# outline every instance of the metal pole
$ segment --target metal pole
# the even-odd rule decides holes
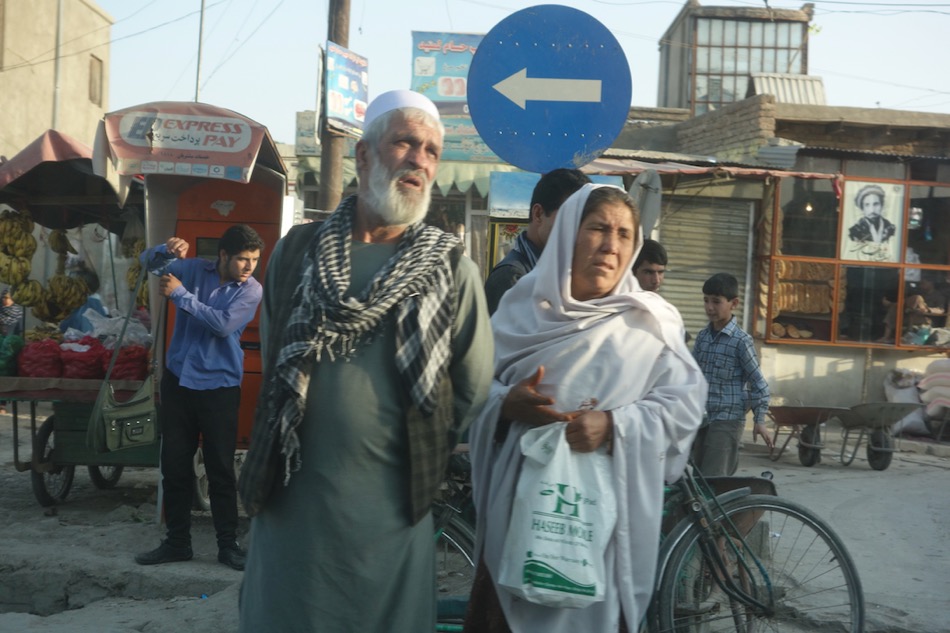
[[[205,0],[201,0],[201,7],[199,25],[197,64],[196,72],[195,95],[194,99],[197,103],[199,100],[202,53],[203,33],[203,27],[205,11]]]
[[[54,75],[54,85],[52,109],[52,129],[58,129],[58,124],[59,104],[61,87],[60,83],[61,73],[61,51],[63,14],[64,0],[59,0],[57,8],[57,18],[55,48]]]

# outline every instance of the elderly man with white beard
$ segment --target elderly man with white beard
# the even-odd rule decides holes
[[[356,146],[359,193],[344,200],[324,224],[295,226],[276,246],[266,273],[262,311],[264,378],[248,455],[238,483],[242,501],[252,519],[247,563],[240,599],[240,631],[247,633],[383,631],[413,633],[436,630],[434,531],[430,505],[446,470],[448,456],[467,425],[484,403],[492,378],[493,350],[490,325],[478,271],[455,237],[424,223],[445,133],[433,102],[416,92],[394,91],[380,95],[367,108],[363,138]]]

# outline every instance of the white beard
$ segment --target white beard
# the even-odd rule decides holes
[[[392,173],[380,163],[374,151],[372,149],[369,153],[369,176],[366,189],[361,194],[368,207],[386,226],[411,225],[424,219],[430,206],[432,184],[423,171],[407,169]],[[411,173],[423,181],[423,189],[421,193],[401,191],[398,186],[398,179],[406,173]]]

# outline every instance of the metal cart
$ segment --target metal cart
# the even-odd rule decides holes
[[[10,401],[12,406],[14,463],[18,472],[30,471],[34,495],[42,506],[50,506],[65,500],[72,486],[76,466],[85,465],[96,488],[109,489],[117,484],[125,467],[158,467],[160,443],[114,452],[97,453],[87,446],[86,437],[90,415],[101,385],[101,380],[9,377],[0,377],[0,399]],[[30,424],[30,438],[31,454],[29,459],[21,460],[19,449],[19,417],[23,405],[27,405]],[[142,383],[138,381],[113,381],[117,399],[122,400],[130,396]],[[37,420],[37,405],[42,402],[51,402],[52,412],[40,425]]]

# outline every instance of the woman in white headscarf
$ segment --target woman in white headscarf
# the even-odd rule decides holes
[[[474,632],[614,633],[619,630],[637,631],[651,596],[659,542],[664,481],[680,477],[705,406],[707,385],[685,344],[683,323],[678,311],[658,295],[640,290],[630,267],[643,242],[636,204],[621,188],[588,184],[568,199],[560,209],[550,237],[537,266],[506,293],[492,319],[495,342],[495,376],[489,401],[470,431],[474,489],[478,520],[477,554],[481,560],[464,630]],[[605,550],[606,599],[585,608],[552,608],[521,600],[497,584],[502,553],[522,461],[520,438],[527,430],[557,421],[568,421],[566,437],[572,451],[589,452],[607,444],[617,505],[617,524]]]

